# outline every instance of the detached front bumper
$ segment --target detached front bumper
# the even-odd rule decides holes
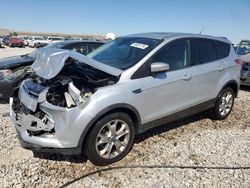
[[[44,98],[32,96],[25,88],[22,83],[19,90],[19,99],[22,106],[21,110],[18,112],[14,112],[13,107],[13,100],[10,101],[10,113],[13,124],[16,129],[19,136],[20,142],[23,147],[28,149],[35,150],[52,150],[57,151],[60,153],[58,149],[72,150],[79,152],[79,148],[81,148],[82,143],[78,143],[81,137],[84,130],[89,123],[92,119],[87,113],[85,108],[80,107],[82,106],[77,106],[73,108],[64,108],[53,105],[47,102]],[[43,113],[43,118],[35,115],[37,113]]]

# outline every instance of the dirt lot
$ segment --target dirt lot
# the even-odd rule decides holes
[[[11,125],[9,117],[3,117],[1,114],[9,110],[6,105],[0,105],[0,183],[0,187],[57,187],[61,186],[78,187],[250,187],[250,88],[244,88],[240,92],[231,115],[225,121],[212,121],[203,113],[183,120],[165,125],[149,131],[137,137],[134,147],[127,157],[115,164],[108,167],[97,167],[93,165],[82,156],[67,157],[65,156],[48,154],[38,155],[36,159],[31,152],[23,149],[19,145],[14,128]],[[16,48],[12,49],[6,48],[0,48],[0,58],[20,54],[27,53],[33,50],[29,48],[22,49]]]

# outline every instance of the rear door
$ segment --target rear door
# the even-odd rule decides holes
[[[208,39],[192,39],[191,41],[193,49],[195,53],[195,61],[194,63],[195,65],[193,69],[193,81],[194,81],[197,88],[196,89],[196,93],[199,103],[207,101],[207,100],[215,98],[217,95],[217,86],[222,78],[226,73],[226,59],[222,57],[220,57],[219,50],[217,50],[218,45],[216,41]]]

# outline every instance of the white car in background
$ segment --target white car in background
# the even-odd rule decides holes
[[[54,43],[55,42],[59,42],[65,40],[65,38],[63,37],[56,37],[50,36],[46,38],[48,39],[47,40],[48,44]]]
[[[19,39],[23,40],[25,46],[28,46],[29,45],[28,38],[29,40],[29,36],[18,36]]]
[[[38,36],[31,36],[30,38],[29,36],[28,42],[30,47],[34,47],[37,48],[45,46],[49,44],[48,41],[43,38],[44,37]]]

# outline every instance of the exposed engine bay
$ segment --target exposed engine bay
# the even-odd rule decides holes
[[[46,100],[50,103],[57,106],[63,107],[67,107],[69,108],[74,107],[82,102],[91,96],[99,87],[103,87],[109,85],[115,84],[117,81],[117,77],[108,74],[78,61],[71,58],[68,58],[63,68],[57,76],[49,80],[47,80],[38,76],[34,75],[28,80],[24,84],[24,86],[31,95],[38,97],[40,93],[46,90],[47,91],[46,96]]]

